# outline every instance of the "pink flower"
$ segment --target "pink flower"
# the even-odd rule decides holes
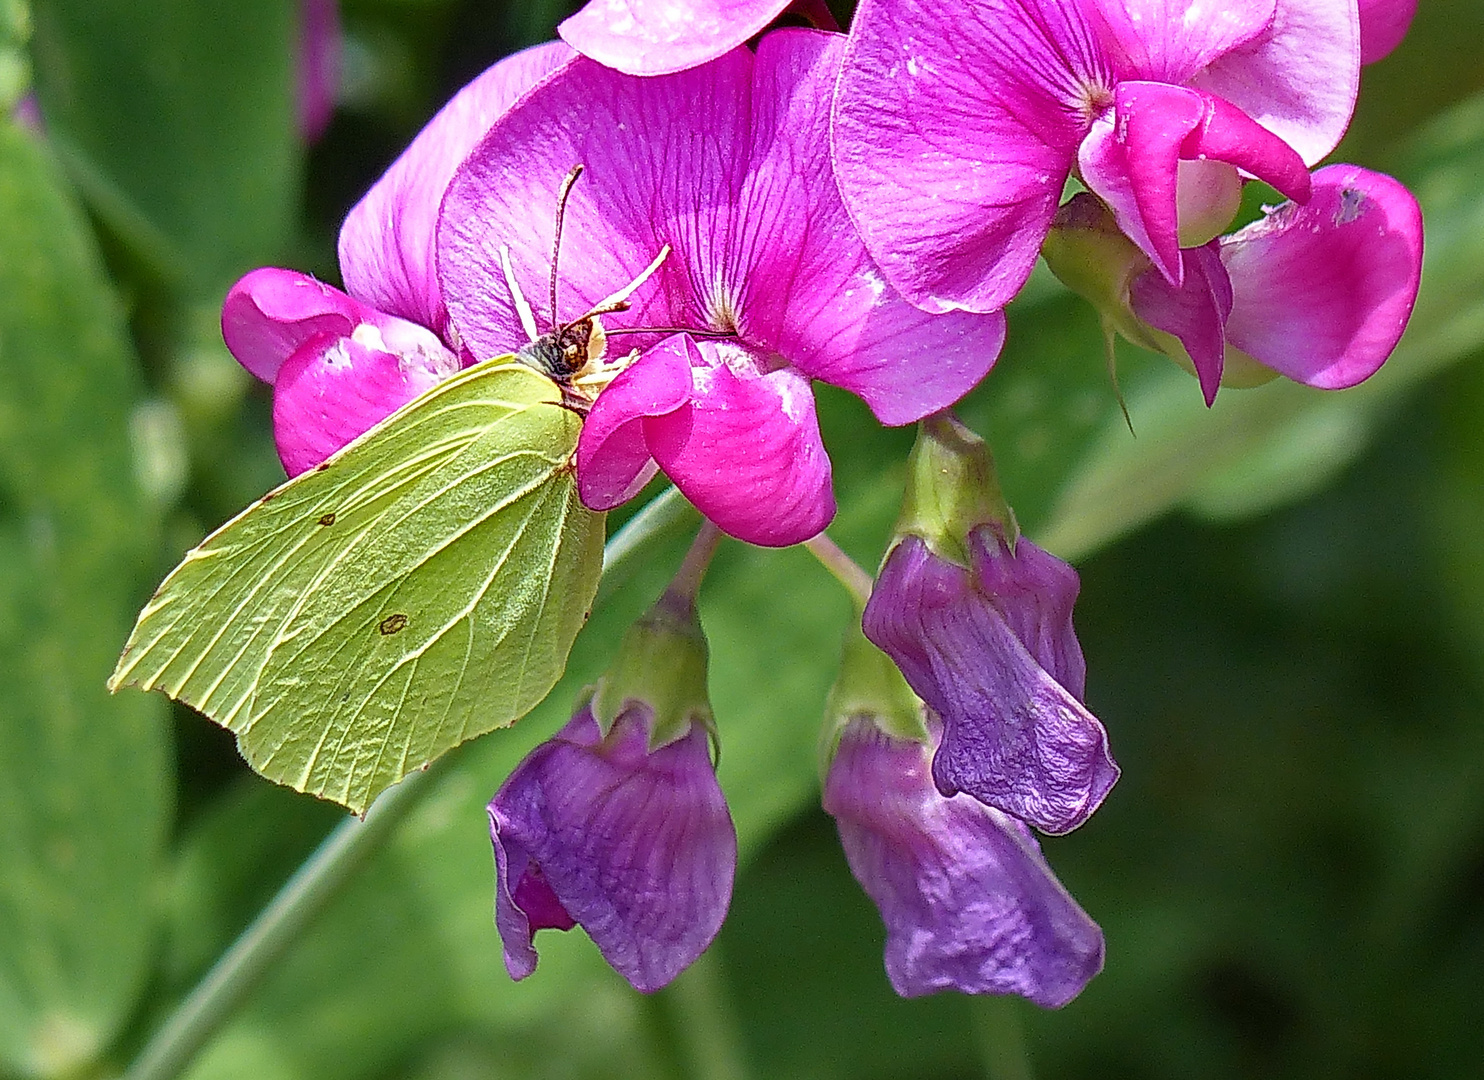
[[[755,56],[744,48],[679,74],[636,80],[579,57],[501,117],[459,170],[445,196],[438,234],[438,268],[451,318],[476,357],[512,351],[529,340],[516,298],[504,284],[505,262],[542,328],[580,316],[668,252],[655,274],[632,298],[632,309],[608,319],[609,334],[641,328],[669,328],[621,339],[638,353],[597,396],[583,428],[577,459],[579,491],[590,508],[605,510],[631,498],[659,467],[709,519],[736,537],[766,546],[797,543],[822,530],[834,513],[829,461],[818,432],[809,380],[820,379],[856,392],[884,424],[907,424],[953,403],[989,370],[1003,341],[1004,323],[999,314],[928,317],[889,288],[863,247],[839,199],[828,152],[829,101],[844,41],[839,35],[795,28],[766,35]],[[558,188],[576,164],[586,169],[570,193],[561,248],[556,313],[548,300]]]
[[[834,143],[842,194],[887,280],[925,310],[997,310],[1025,282],[1071,175],[1109,204],[1121,227],[1173,287],[1181,286],[1186,268],[1180,249],[1204,245],[1230,222],[1243,173],[1263,179],[1299,203],[1309,198],[1308,168],[1333,149],[1349,122],[1358,84],[1360,33],[1355,0],[972,0],[950,19],[932,0],[863,0],[857,11],[836,100]]]
[[[1401,42],[1409,29],[1417,8],[1417,0],[1359,0],[1361,62],[1365,64],[1374,63],[1391,53]]]
[[[223,304],[222,333],[233,355],[254,375],[274,385],[274,435],[285,469],[293,476],[311,467],[471,360],[448,313],[434,269],[434,229],[439,205],[454,170],[495,119],[538,80],[573,54],[556,42],[506,58],[465,87],[433,119],[348,216],[340,234],[339,253],[345,293],[299,272],[268,267],[249,273],[232,287]]]

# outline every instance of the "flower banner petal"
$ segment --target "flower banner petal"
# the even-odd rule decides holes
[[[1181,85],[1220,56],[1247,43],[1271,26],[1277,0],[1249,0],[1243,3],[1232,3],[1228,0],[1093,0],[1088,6],[1102,17],[1111,49],[1119,57],[1121,77]]]
[[[572,48],[606,66],[631,75],[661,75],[684,70],[723,55],[759,33],[788,6],[789,0],[687,0],[683,3],[649,2],[642,0],[590,0],[583,8],[560,24],[557,31]]]

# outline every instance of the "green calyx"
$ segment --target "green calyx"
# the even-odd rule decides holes
[[[626,632],[617,659],[593,689],[590,707],[605,737],[626,707],[639,704],[653,711],[654,717],[648,742],[652,751],[683,738],[697,722],[714,735],[715,725],[707,689],[708,647],[692,600],[669,590]]]
[[[922,705],[892,660],[864,636],[859,621],[855,619],[846,633],[839,672],[827,700],[821,746],[822,775],[827,772],[845,729],[852,721],[863,719],[873,723],[883,732],[895,738],[928,744],[929,740]]]
[[[969,556],[966,544],[968,533],[980,525],[991,524],[1013,549],[1019,532],[1012,509],[1004,499],[987,443],[946,411],[923,420],[908,462],[908,479],[902,510],[895,529],[896,537],[911,535],[920,537],[937,556],[968,567]]]

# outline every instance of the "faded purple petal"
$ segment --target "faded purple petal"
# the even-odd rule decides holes
[[[717,58],[759,33],[788,6],[789,0],[685,0],[679,4],[668,0],[591,0],[580,10],[560,24],[558,30],[563,39],[577,51],[609,67],[633,75],[660,75],[680,71]]]
[[[1218,59],[1189,83],[1223,98],[1295,149],[1306,165],[1313,166],[1336,147],[1353,113],[1359,82],[1359,25],[1354,5],[1343,0],[1278,0],[1270,28],[1239,48]]]
[[[706,949],[720,927],[729,904],[736,859],[735,832],[712,767],[706,731],[697,725],[681,739],[649,752],[649,710],[641,706],[624,710],[606,740],[586,707],[555,738],[532,751],[504,783],[488,807],[496,864],[496,924],[503,942],[507,969],[515,980],[532,974],[537,958],[531,942],[537,928],[562,925],[559,911],[583,927],[610,965],[641,991],[652,992],[667,984]],[[517,901],[530,895],[537,907],[525,910]]]
[[[282,364],[309,339],[322,335],[348,336],[358,324],[377,318],[373,309],[338,290],[298,271],[263,267],[249,273],[233,285],[224,300],[221,324],[223,339],[234,356],[247,370],[264,382],[273,383]]]
[[[379,309],[423,325],[449,341],[448,318],[435,267],[435,235],[439,206],[455,170],[488,129],[520,96],[573,55],[568,47],[556,41],[517,53],[494,65],[458,92],[425,127],[348,215],[339,237],[339,262],[347,290]],[[477,359],[498,355],[475,350]]]
[[[969,571],[934,555],[918,537],[907,536],[890,552],[865,610],[863,628],[868,638],[892,657],[915,692],[944,720],[944,738],[932,764],[935,783],[946,796],[962,791],[1052,834],[1075,829],[1096,809],[1118,776],[1103,727],[1072,692],[1046,671],[1015,631],[1038,622],[1040,615],[1017,615],[1013,626],[996,606],[1009,600],[992,597],[974,582]]]
[[[1179,339],[1195,368],[1207,406],[1211,405],[1220,386],[1224,365],[1226,325],[1233,308],[1233,285],[1221,260],[1219,241],[1181,251],[1184,267],[1183,284],[1178,288],[1170,285],[1156,270],[1146,271],[1132,282],[1129,296],[1134,312],[1142,321]]]
[[[807,380],[792,369],[764,370],[753,357],[735,345],[704,341],[696,345],[691,374],[695,387],[689,406],[643,420],[647,446],[660,467],[701,513],[730,535],[761,546],[788,546],[808,539],[823,530],[835,514],[830,462],[819,433],[812,393]]]
[[[852,218],[888,282],[919,307],[936,312],[964,309],[982,312],[999,310],[1020,290],[1035,261],[1083,136],[1089,86],[1113,87],[1113,76],[1094,31],[1077,6],[1050,0],[977,0],[946,18],[936,0],[863,0],[857,9],[836,95],[833,146],[840,188]]]
[[[334,108],[340,58],[339,0],[299,0],[299,36],[297,58],[297,84],[296,91],[299,133],[305,142],[314,143],[322,136],[330,121]]]
[[[675,335],[650,350],[624,371],[599,395],[583,425],[577,449],[577,473],[580,497],[587,506],[598,511],[610,509],[631,498],[651,475],[652,458],[644,435],[643,418],[665,415],[689,404],[693,387],[691,361],[700,362],[694,346],[685,335]]]
[[[967,993],[1015,993],[1046,1007],[1060,1007],[1076,996],[1103,964],[1102,932],[1055,879],[1030,832],[1019,822],[963,795],[945,799],[934,787],[929,776],[928,746],[889,738],[868,721],[856,721],[846,728],[824,786],[824,806],[836,819],[851,871],[878,907],[887,929],[885,964],[894,989],[907,998],[949,989]]]
[[[1316,171],[1312,199],[1305,205],[1286,203],[1264,219],[1221,241],[1220,255],[1232,282],[1234,300],[1226,331],[1228,341],[1263,364],[1296,381],[1327,389],[1348,387],[1366,379],[1379,368],[1399,340],[1415,302],[1420,279],[1422,251],[1422,219],[1416,200],[1404,186],[1388,176],[1340,163]]]
[[[1359,0],[1361,63],[1372,64],[1390,54],[1405,37],[1416,11],[1417,0]]]
[[[385,342],[370,324],[362,324],[353,335],[320,334],[308,340],[281,366],[274,386],[273,419],[275,441],[286,472],[292,477],[313,467],[458,369],[452,354],[402,356],[381,347]]]
[[[1239,4],[1226,0],[1095,0],[1092,9],[1103,18],[1109,51],[1119,59],[1120,76],[1180,85],[1224,54],[1248,42],[1270,28],[1277,0],[1245,0]]]

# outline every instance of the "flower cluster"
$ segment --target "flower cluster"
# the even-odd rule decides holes
[[[1209,405],[1220,387],[1283,375],[1316,388],[1347,388],[1375,373],[1398,342],[1419,287],[1422,235],[1416,201],[1397,181],[1353,165],[1321,165],[1349,125],[1362,67],[1402,39],[1416,0],[861,0],[847,35],[818,0],[700,0],[686,4],[591,0],[550,43],[503,60],[455,95],[349,215],[339,238],[342,291],[290,270],[254,270],[225,298],[222,333],[238,360],[273,387],[275,440],[290,474],[308,469],[459,368],[510,353],[556,380],[583,425],[574,461],[580,498],[596,511],[621,505],[661,471],[709,519],[692,557],[564,729],[520,764],[488,806],[497,872],[496,922],[512,977],[533,972],[537,930],[581,925],[612,965],[642,991],[662,987],[708,947],[728,908],[737,845],[710,754],[716,738],[694,596],[718,531],[760,546],[819,545],[836,508],[810,384],[821,380],[855,393],[884,425],[921,422],[901,518],[875,585],[856,587],[862,615],[828,708],[824,806],[837,820],[847,861],[887,923],[886,969],[898,992],[1016,993],[1049,1007],[1069,1002],[1103,964],[1102,933],[1053,877],[1030,830],[1062,834],[1087,820],[1118,778],[1104,728],[1084,704],[1085,664],[1072,624],[1076,571],[1020,536],[983,443],[946,411],[991,371],[1005,336],[1004,308],[1039,257],[1101,312],[1105,327],[1187,366]],[[1288,200],[1235,228],[1256,182]],[[783,13],[814,27],[765,28]]]

